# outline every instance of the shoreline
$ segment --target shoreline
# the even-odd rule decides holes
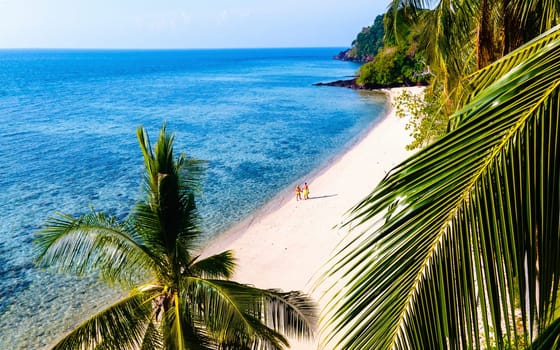
[[[297,184],[302,184],[307,181],[320,177],[356,146],[362,142],[372,131],[390,115],[393,113],[391,104],[392,98],[390,89],[382,89],[372,90],[358,89],[367,93],[378,94],[384,94],[386,97],[385,110],[383,115],[378,119],[374,121],[364,130],[359,133],[355,138],[351,140],[338,152],[329,158],[323,163],[303,177],[297,180],[276,194],[248,216],[233,224],[215,236],[212,237],[202,245],[202,256],[208,256],[208,249],[212,249],[213,254],[221,252],[215,249],[217,245],[225,248],[220,251],[226,250],[229,243],[237,239],[238,235],[242,235],[245,230],[249,229],[256,219],[261,217],[281,208],[281,207],[294,200],[294,189]]]
[[[355,90],[374,91],[382,91],[400,88],[404,89],[418,87],[427,86],[424,84],[407,85],[399,84],[384,85],[374,84],[359,84],[357,81],[358,77],[355,77],[351,79],[343,79],[334,81],[326,82],[319,82],[312,85],[321,86],[342,87],[351,89]]]
[[[310,200],[296,201],[292,188],[285,189],[250,216],[206,243],[201,255],[206,256],[232,249],[238,265],[232,280],[262,288],[279,288],[285,291],[300,290],[310,295],[318,303],[319,311],[324,307],[321,297],[324,291],[315,284],[321,271],[348,230],[336,227],[344,220],[346,213],[362,199],[369,194],[386,173],[412,153],[404,148],[412,140],[405,127],[407,119],[396,116],[391,104],[395,96],[405,89],[414,93],[421,93],[422,87],[408,87],[377,90],[387,95],[387,107],[384,115],[359,137],[331,159],[326,165],[311,172],[304,181],[310,185]],[[309,342],[290,339],[291,349],[318,349],[319,339]]]

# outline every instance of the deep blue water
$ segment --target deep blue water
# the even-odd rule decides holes
[[[299,49],[126,51],[74,50],[0,50],[0,190],[0,348],[39,348],[52,341],[80,318],[112,297],[112,292],[94,282],[37,270],[33,264],[33,236],[49,216],[57,211],[77,215],[87,212],[90,206],[124,218],[141,194],[142,158],[135,135],[136,128],[143,124],[154,141],[164,121],[176,137],[175,150],[208,162],[199,204],[206,236],[212,237],[246,216],[284,189],[326,163],[384,113],[385,101],[383,96],[340,88],[313,86],[313,83],[347,78],[356,72],[357,64],[332,60],[339,48]]]

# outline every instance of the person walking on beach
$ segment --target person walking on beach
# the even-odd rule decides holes
[[[299,183],[296,187],[295,194],[296,192],[296,201],[298,201],[302,199],[301,194],[302,191],[299,185]]]
[[[303,188],[303,199],[305,200],[309,199],[309,188],[307,182],[305,182]]]

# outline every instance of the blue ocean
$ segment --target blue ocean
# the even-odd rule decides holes
[[[93,278],[80,279],[51,271],[39,270],[34,265],[33,237],[48,217],[57,212],[79,215],[89,211],[90,206],[124,219],[141,195],[142,156],[135,135],[137,126],[145,126],[153,142],[163,124],[176,136],[175,151],[206,161],[206,171],[198,202],[208,240],[252,213],[271,199],[326,164],[355,141],[385,113],[385,97],[379,94],[313,84],[352,77],[358,68],[358,64],[331,59],[343,48],[292,49],[166,50],[0,50],[0,151],[2,175],[0,183],[0,349],[34,349],[46,347],[94,310],[104,306],[117,292],[97,283]]]

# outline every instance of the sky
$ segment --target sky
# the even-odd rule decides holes
[[[274,1],[252,0],[79,0],[0,0],[0,48],[227,48],[294,47],[349,47],[361,29],[372,24],[375,17],[385,11],[390,0],[280,0]]]

